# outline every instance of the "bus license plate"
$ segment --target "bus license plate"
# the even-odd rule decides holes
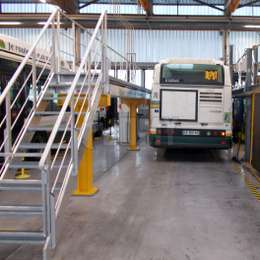
[[[184,135],[199,136],[200,135],[200,131],[192,130],[183,130],[182,133]]]

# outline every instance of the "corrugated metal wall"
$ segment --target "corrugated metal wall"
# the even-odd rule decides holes
[[[222,54],[221,46],[222,46],[220,34],[218,32],[202,31],[182,31],[160,30],[135,30],[132,34],[137,61],[148,62],[155,62],[161,59],[172,57],[182,57],[215,58],[220,58]],[[108,36],[109,44],[121,53],[125,53],[127,51],[124,47],[127,40],[126,33],[124,30],[109,30]]]
[[[256,44],[260,44],[260,32],[231,32],[230,35],[229,40],[231,45],[232,44],[234,47],[234,62],[236,62],[243,54],[246,48],[249,48]]]
[[[219,32],[209,31],[183,31],[161,30],[134,30],[131,37],[133,44],[133,48],[136,53],[136,60],[142,62],[156,62],[162,59],[170,57],[182,57],[205,58],[213,58],[218,59],[222,57],[222,37]],[[230,44],[234,44],[234,60],[236,61],[243,53],[245,49],[255,44],[260,44],[260,32],[230,32]],[[108,39],[109,45],[124,55],[127,51],[126,44],[129,39],[128,34],[126,30],[108,30]],[[1,28],[0,33],[12,36],[31,44],[33,43],[39,33],[40,29],[13,29]],[[63,51],[67,53],[67,57],[69,58],[69,54],[72,53],[72,46],[71,41],[64,36],[61,42]],[[50,45],[46,40],[41,42],[41,48],[48,48]],[[65,34],[71,35],[71,30],[63,30],[64,35]],[[50,30],[48,34],[52,34]]]
[[[35,4],[27,3],[29,4],[17,4],[3,3],[1,4],[2,12],[5,13],[40,13],[51,12],[54,10],[55,6],[48,4],[43,4],[39,3]]]

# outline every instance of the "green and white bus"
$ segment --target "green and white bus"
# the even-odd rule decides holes
[[[151,146],[155,147],[208,148],[229,149],[232,145],[232,91],[229,67],[224,65],[222,61],[214,60],[180,59],[168,59],[162,61],[155,66],[153,80],[150,115],[151,120],[150,125],[149,141]]]

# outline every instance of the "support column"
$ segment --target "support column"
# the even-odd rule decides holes
[[[77,25],[74,25],[74,42],[75,40],[74,45],[74,62],[75,66],[79,66],[79,65],[81,61],[81,50],[80,29]]]
[[[93,179],[93,134],[92,129],[89,129],[88,137],[87,138],[86,142],[86,146],[84,150],[83,155],[80,162],[78,175],[77,176],[77,187],[73,194],[73,195],[84,196],[91,196],[97,193],[98,192],[98,188],[94,186]]]
[[[230,67],[230,71],[231,83],[233,85],[234,67],[234,56],[233,58],[234,54],[233,56],[234,50],[234,45],[229,45],[229,63],[228,63]]]
[[[88,134],[84,149],[82,150],[84,151],[79,165],[77,177],[77,187],[75,191],[74,190],[73,195],[80,196],[91,196],[95,195],[98,191],[98,189],[94,184],[94,180],[93,175],[94,177],[93,164],[94,159],[93,154],[93,133],[92,128],[90,128]],[[106,107],[111,105],[111,97],[108,95],[101,95],[99,102],[99,107]],[[81,115],[78,122],[77,127],[80,128],[83,123],[84,117],[85,116]],[[79,102],[76,106],[75,112],[79,112],[81,108],[81,103]],[[88,104],[84,105],[83,112],[87,112],[87,105]]]
[[[227,65],[229,61],[229,31],[225,30],[223,32],[223,61],[225,65]]]
[[[91,196],[97,193],[98,189],[94,186],[93,179],[93,133],[92,128],[90,128],[88,134],[83,151],[83,155],[80,159],[77,176],[77,187],[75,191],[74,190],[73,195],[84,196]],[[79,128],[81,127],[83,123],[84,117],[85,116],[81,115],[78,121],[77,126]],[[81,108],[81,102],[79,102],[76,106],[75,112],[79,112]],[[87,112],[87,105],[84,105],[83,112]]]
[[[137,105],[135,104],[130,104],[130,135],[129,150],[134,151],[138,150],[137,145],[137,115],[136,111],[137,109]]]
[[[145,87],[145,80],[146,82],[145,75],[145,69],[142,69],[141,72],[141,86],[144,87]]]
[[[252,71],[253,77],[252,77],[253,79],[253,85],[257,85],[257,81],[258,65],[258,46],[254,46],[252,52],[253,50],[253,59],[252,64],[253,62],[252,66],[253,64],[253,73]]]
[[[129,150],[132,151],[136,151],[140,149],[137,146],[137,107],[140,105],[148,105],[149,101],[144,99],[136,99],[126,98],[122,98],[121,101],[124,105],[125,104],[129,107],[130,111],[130,133]]]
[[[252,84],[252,63],[253,65],[252,60],[252,48],[248,48],[246,51],[246,75],[245,86],[244,91],[248,91],[251,90]]]

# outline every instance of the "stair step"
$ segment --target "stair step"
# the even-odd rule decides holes
[[[4,179],[0,181],[0,190],[5,191],[13,190],[18,191],[40,191],[42,188],[42,184],[41,180],[18,180],[8,179]]]
[[[32,132],[38,132],[36,131],[42,132],[40,131],[45,132],[51,132],[53,130],[53,126],[48,127],[46,126],[39,126],[35,127],[31,127],[26,130]],[[61,127],[60,126],[59,131],[64,131],[65,129],[65,127]],[[68,129],[65,131],[70,132],[71,128],[69,126]]]
[[[0,153],[0,157],[10,156],[13,155],[13,157],[37,157],[37,158],[42,156],[42,153],[29,153],[23,152],[25,153],[21,153],[17,152],[19,153],[13,153],[15,154],[9,153]]]
[[[12,169],[18,169],[22,168],[27,169],[39,169],[39,162],[37,161],[23,161],[21,162],[14,162],[10,164],[9,168]],[[54,165],[53,169],[54,168],[59,168],[59,165]],[[69,166],[65,165],[61,168],[66,168]]]
[[[36,111],[35,114],[37,116],[44,116],[59,115],[60,113],[60,111]],[[76,115],[80,114],[78,112],[74,112],[75,116]],[[70,112],[66,112],[67,115],[69,115],[72,113]],[[86,114],[85,112],[81,112],[82,115]]]
[[[20,231],[19,231],[0,231],[0,242],[3,243],[10,243],[15,244],[13,243],[20,244],[42,244],[45,242],[46,238],[46,236],[41,232]]]
[[[72,83],[72,81],[69,81],[65,80],[67,81],[62,81],[58,83],[55,82],[51,83],[50,83],[49,87],[55,89],[55,91],[57,91],[62,90],[66,88],[66,89],[71,87]],[[90,83],[93,88],[96,82],[92,80],[91,83],[85,82],[85,83],[84,87],[86,88],[90,86]],[[79,82],[76,84],[76,88],[80,89],[82,87],[82,83],[84,82]],[[84,94],[84,91],[83,92]]]
[[[36,111],[35,114],[36,116],[40,116],[53,115],[59,115],[60,111]]]
[[[55,96],[51,97],[44,97],[43,96],[42,101],[49,101],[58,100],[58,97],[57,96],[53,97]]]
[[[20,162],[12,162],[9,167],[11,169],[18,169],[22,168],[27,169],[39,169],[39,162],[37,161],[24,161]]]
[[[41,215],[43,212],[43,207],[39,205],[22,205],[24,206],[18,205],[14,205],[10,206],[0,206],[0,215]]]
[[[36,150],[43,149],[45,148],[47,144],[45,143],[22,143],[21,145],[20,143],[19,149],[31,149]],[[58,143],[54,143],[52,146],[52,149],[58,149],[59,145]],[[61,149],[65,149],[67,148],[67,144],[61,144]]]

